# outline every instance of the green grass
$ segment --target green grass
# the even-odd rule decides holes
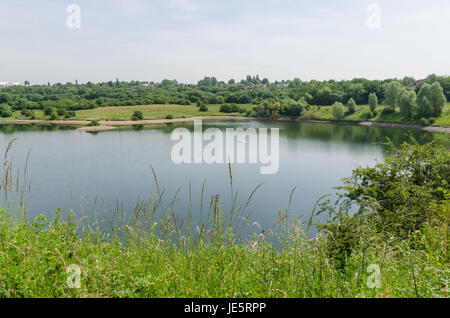
[[[220,105],[208,105],[209,112],[200,112],[198,107],[193,105],[148,105],[144,106],[115,106],[101,107],[93,109],[76,111],[76,116],[68,120],[130,120],[134,111],[138,110],[142,112],[145,120],[154,119],[165,119],[167,115],[173,115],[173,118],[178,118],[200,116],[243,116],[246,114],[230,113],[230,114],[219,112]],[[421,124],[418,120],[407,119],[402,116],[398,109],[393,113],[386,115],[381,114],[384,106],[380,105],[377,109],[377,116],[373,118],[368,118],[369,105],[358,105],[356,113],[350,114],[346,114],[342,121],[358,122],[367,120],[372,121],[392,123],[415,124]],[[307,118],[319,120],[331,120],[336,121],[332,114],[332,106],[311,106],[310,110],[304,113],[300,118]],[[443,109],[443,114],[438,118],[434,118],[435,121],[433,125],[440,126],[450,126],[450,102]],[[26,119],[30,119],[15,111],[13,117],[5,118],[1,120]],[[44,119],[48,120],[48,116],[45,116],[41,110],[34,110],[35,119]],[[240,105],[248,110],[252,109],[253,105]]]
[[[210,227],[214,230],[210,241],[205,240],[195,243],[188,241],[186,245],[174,245],[157,237],[151,230],[144,232],[138,227],[122,227],[122,239],[108,238],[93,227],[85,228],[80,238],[78,220],[67,221],[56,215],[51,221],[41,217],[32,222],[10,219],[4,211],[0,211],[0,297],[281,297],[416,297],[417,293],[422,297],[448,297],[444,284],[449,271],[445,261],[445,231],[443,226],[429,226],[421,237],[422,242],[429,247],[422,251],[410,249],[408,241],[392,243],[369,248],[361,245],[348,260],[344,269],[338,269],[327,255],[327,242],[323,236],[311,241],[301,231],[301,227],[293,227],[284,237],[284,247],[280,250],[273,248],[262,236],[247,244],[241,244],[236,241],[231,229],[226,229],[220,234],[220,219]],[[81,289],[71,289],[67,286],[68,268],[73,263],[81,268]],[[369,264],[375,264],[381,268],[381,287],[371,289],[367,282],[371,275],[367,270]],[[412,279],[411,262],[414,262],[416,283]]]
[[[341,121],[370,121],[394,123],[413,124],[420,124],[419,120],[407,119],[401,114],[398,109],[393,113],[383,116],[382,111],[385,106],[381,105],[376,108],[377,116],[373,118],[368,118],[367,115],[369,111],[369,105],[358,105],[356,113],[346,115]],[[311,106],[310,110],[300,117],[303,118],[308,118],[322,120],[336,120],[332,114],[332,106]],[[442,126],[450,126],[450,103],[449,102],[444,108],[443,113],[440,117],[434,118],[435,122],[433,125]]]
[[[191,105],[148,105],[144,106],[117,106],[101,107],[93,109],[76,111],[76,116],[69,120],[130,120],[135,110],[138,110],[142,112],[145,120],[152,119],[165,119],[167,115],[173,115],[174,118],[192,117],[199,116],[227,116],[225,115],[236,116],[240,115],[244,117],[244,114],[235,113],[227,114],[219,112],[220,105],[208,105],[208,112],[201,112],[197,106]],[[48,116],[45,116],[42,111],[38,110],[34,111],[36,119],[48,119]],[[14,118],[8,118],[11,119],[29,119],[22,115],[18,111],[14,113]],[[246,107],[251,108],[247,104]]]

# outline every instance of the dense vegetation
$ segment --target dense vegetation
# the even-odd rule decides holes
[[[373,167],[356,169],[350,177],[345,179],[338,202],[321,201],[316,213],[329,213],[330,223],[316,225],[320,232],[314,237],[308,235],[313,223],[301,224],[299,219],[288,222],[288,211],[279,214],[276,233],[263,229],[249,241],[242,241],[235,230],[241,225],[235,222],[240,219],[239,204],[233,204],[233,209],[225,209],[218,195],[212,196],[209,206],[210,217],[203,225],[191,226],[191,218],[194,211],[188,210],[181,219],[169,209],[158,217],[155,212],[163,192],[159,188],[151,201],[138,203],[130,215],[119,215],[108,220],[109,230],[103,231],[98,222],[74,218],[71,212],[67,218],[58,213],[51,220],[41,215],[30,222],[21,209],[17,215],[0,210],[0,297],[448,297],[449,258],[447,236],[449,222],[450,178],[450,154],[446,148],[432,144],[421,146],[414,142],[398,147],[391,145],[385,161]],[[5,195],[16,188],[9,183],[15,181],[10,164],[6,159],[1,189]],[[72,263],[81,268],[80,288],[68,289],[67,279]],[[274,234],[280,239],[281,247],[275,249],[267,238]]]
[[[11,117],[13,111],[21,111],[22,115],[30,118],[34,118],[33,110],[41,110],[49,119],[64,118],[71,118],[75,116],[74,110],[92,109],[107,106],[126,106],[160,104],[195,105],[202,111],[208,111],[208,105],[222,105],[223,112],[248,112],[238,105],[256,105],[254,111],[258,116],[300,116],[312,106],[328,106],[338,102],[346,105],[348,114],[354,113],[359,105],[371,104],[369,118],[376,116],[376,107],[380,101],[388,105],[384,111],[389,114],[398,106],[405,117],[427,120],[431,117],[439,116],[446,101],[450,99],[450,77],[431,75],[421,82],[412,78],[378,80],[356,79],[349,81],[302,81],[298,79],[287,81],[271,83],[266,79],[260,80],[258,76],[254,77],[250,76],[238,83],[231,79],[228,83],[218,81],[213,77],[206,77],[195,85],[180,84],[175,80],[164,80],[160,83],[151,83],[135,81],[127,82],[113,81],[101,83],[89,83],[81,84],[75,83],[22,86],[12,86],[0,89],[0,117]]]

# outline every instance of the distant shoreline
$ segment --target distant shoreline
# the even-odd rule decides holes
[[[99,131],[112,130],[119,126],[146,125],[188,122],[196,120],[274,120],[298,122],[324,122],[342,124],[355,124],[368,127],[377,127],[403,129],[423,130],[428,132],[450,134],[450,126],[423,126],[411,124],[393,123],[366,121],[357,122],[353,121],[337,120],[323,120],[311,118],[311,119],[304,118],[298,119],[286,118],[284,117],[276,119],[236,116],[194,116],[192,117],[165,119],[161,119],[139,120],[135,121],[129,120],[98,120],[99,126],[87,126],[92,121],[88,120],[53,120],[31,119],[0,120],[0,125],[5,124],[43,124],[64,125],[83,126],[77,129],[84,131]]]

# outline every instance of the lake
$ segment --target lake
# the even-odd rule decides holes
[[[231,193],[228,164],[174,164],[171,158],[171,150],[176,142],[171,140],[171,134],[174,129],[183,127],[193,131],[193,123],[171,124],[128,127],[95,133],[84,132],[68,126],[34,125],[0,125],[0,139],[3,153],[9,140],[18,137],[10,153],[14,161],[15,169],[22,168],[30,149],[27,178],[30,184],[30,192],[28,206],[32,217],[42,214],[51,215],[60,207],[64,213],[72,209],[79,215],[83,213],[87,215],[96,210],[109,215],[118,204],[123,204],[124,210],[132,210],[136,200],[149,198],[156,190],[151,164],[155,170],[161,190],[165,189],[166,205],[182,185],[173,209],[180,216],[187,213],[188,206],[192,206],[193,215],[199,211],[202,186],[205,182],[204,198],[208,202],[211,195],[220,194],[225,209],[231,205]],[[231,164],[234,195],[238,193],[239,201],[244,202],[257,185],[264,183],[254,194],[247,210],[251,215],[251,224],[256,220],[261,227],[266,229],[276,223],[279,210],[284,211],[288,205],[292,189],[296,187],[288,213],[291,218],[302,215],[307,220],[316,202],[323,194],[335,194],[333,187],[341,185],[341,179],[350,175],[357,166],[373,165],[376,159],[383,160],[386,147],[382,144],[388,136],[396,145],[409,139],[406,133],[411,133],[421,144],[433,140],[449,145],[449,136],[419,131],[324,123],[269,121],[203,121],[203,129],[216,127],[223,131],[227,128],[279,128],[279,170],[276,174],[264,175],[260,173],[261,164]],[[256,232],[259,228],[256,224],[251,226]]]

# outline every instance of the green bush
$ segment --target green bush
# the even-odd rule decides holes
[[[99,121],[95,120],[91,121],[87,126],[91,126],[92,127],[96,126],[100,126],[100,125]]]
[[[171,114],[169,114],[164,118],[168,119],[172,119],[175,117]]]
[[[0,104],[0,116],[3,117],[12,117],[13,114],[11,108],[8,104],[4,103],[2,104]]]
[[[329,252],[332,257],[339,259],[342,264],[351,254],[359,243],[363,235],[369,235],[375,240],[389,241],[394,239],[398,242],[409,238],[411,234],[421,230],[428,223],[440,217],[439,208],[450,192],[450,152],[444,147],[431,143],[421,146],[413,139],[411,144],[405,143],[399,147],[395,147],[391,141],[387,143],[389,150],[386,155],[385,162],[376,164],[375,167],[364,168],[360,167],[355,170],[351,177],[343,179],[344,185],[337,188],[343,191],[335,204],[330,206],[327,201],[322,207],[321,213],[328,212],[330,222],[322,227],[330,232]]]
[[[426,118],[421,118],[419,121],[422,126],[429,126],[430,124],[430,120]]]
[[[224,104],[220,107],[219,111],[225,113],[233,113],[240,112],[241,108],[236,104]]]
[[[75,111],[67,111],[64,116],[66,119],[72,118],[76,116],[76,115]]]
[[[395,113],[395,108],[388,107],[384,107],[381,113],[382,116],[385,116],[390,114]]]
[[[141,111],[137,110],[135,112],[134,110],[133,116],[132,114],[131,120],[135,121],[139,120],[143,120],[144,119],[143,114]]]
[[[65,116],[66,114],[66,110],[61,108],[58,108],[57,111],[58,116]]]
[[[200,105],[199,111],[204,112],[208,112],[208,106],[206,105],[202,105],[201,107]]]

